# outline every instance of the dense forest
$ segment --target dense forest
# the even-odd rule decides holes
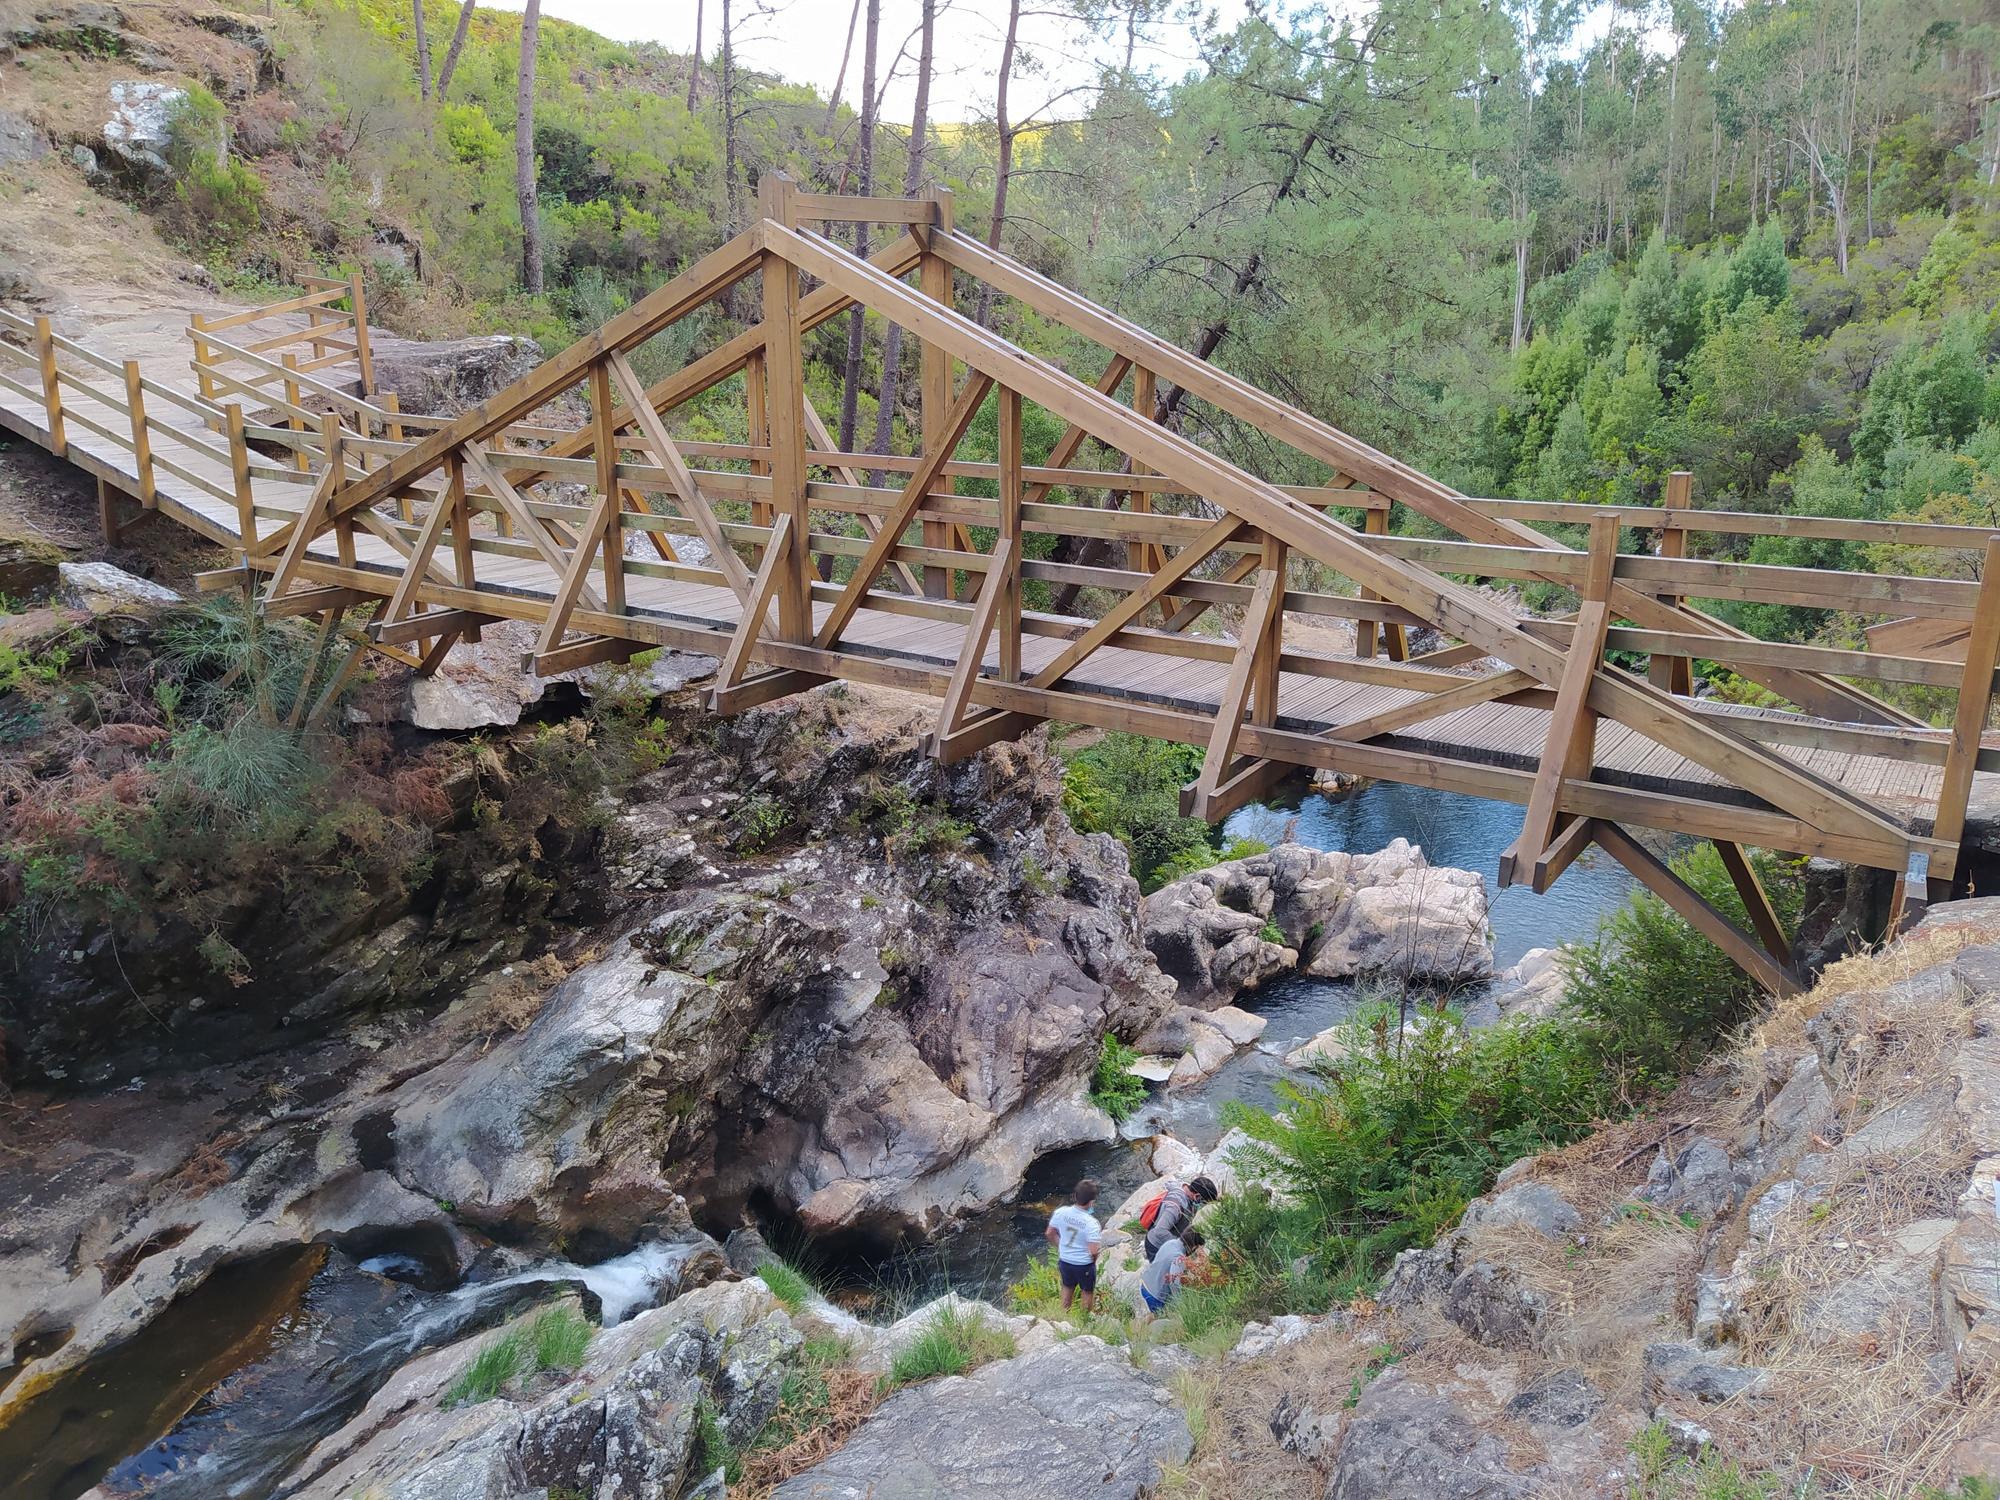
[[[845,87],[834,100],[743,67],[734,54],[744,25],[783,25],[754,0],[709,3],[702,56],[613,43],[563,21],[424,2],[310,0],[281,16],[283,91],[258,94],[226,121],[228,156],[193,151],[178,193],[187,233],[234,276],[281,282],[330,263],[362,265],[383,316],[415,333],[507,328],[560,345],[714,246],[751,212],[759,174],[780,167],[818,189],[896,193],[950,188],[959,223],[1166,335],[1473,493],[1653,503],[1669,469],[1692,469],[1699,505],[1991,521],[2000,491],[2000,380],[1994,361],[2000,280],[2000,22],[1981,0],[1655,0],[1597,6],[1577,0],[1443,0],[1253,14],[1230,28],[1194,23],[1201,61],[1179,80],[1133,70],[1133,38],[1162,23],[1161,0],[1070,0],[1103,65],[1094,89],[1057,93],[1017,34],[1020,0],[994,11],[1005,32],[983,121],[926,119],[934,31],[968,20],[932,3],[916,35],[887,35],[876,0],[855,0]],[[815,336],[809,379],[847,447],[901,449],[916,377],[888,329],[842,320]],[[1160,416],[1276,478],[1315,479],[1215,413],[1168,387]],[[1764,538],[1755,559],[1917,569],[1972,561],[1866,556],[1851,545]],[[1061,361],[1066,336],[970,298],[964,309]],[[754,306],[692,320],[649,353],[664,367]],[[876,105],[892,73],[917,77],[915,120],[887,120]],[[1799,636],[1827,626],[1814,612],[1768,610],[1754,628]],[[693,406],[681,420],[729,436],[730,410]]]

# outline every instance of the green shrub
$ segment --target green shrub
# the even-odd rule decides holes
[[[1042,1314],[1060,1302],[1061,1288],[1055,1250],[1051,1249],[1030,1259],[1027,1272],[1009,1285],[1009,1305],[1015,1313]]]
[[[912,1342],[897,1354],[884,1383],[890,1389],[938,1376],[959,1374],[991,1360],[1010,1357],[1017,1351],[1011,1333],[989,1322],[982,1314],[948,1307],[940,1310]]]
[[[1186,871],[1214,862],[1214,846],[1206,823],[1180,815],[1180,787],[1198,775],[1202,756],[1197,748],[1112,731],[1066,759],[1064,809],[1079,831],[1112,833],[1128,848],[1134,873],[1148,891],[1158,886],[1162,870]]]
[[[757,1274],[778,1301],[791,1313],[799,1313],[817,1293],[811,1281],[801,1271],[784,1261],[773,1258],[767,1260],[758,1267]]]
[[[1399,1250],[1431,1241],[1512,1159],[1579,1138],[1611,1103],[1616,1093],[1598,1055],[1569,1021],[1512,1022],[1473,1032],[1450,1014],[1428,1014],[1406,1029],[1397,1010],[1374,1005],[1346,1028],[1344,1056],[1319,1068],[1311,1085],[1280,1085],[1285,1107],[1279,1115],[1232,1102],[1224,1116],[1252,1137],[1235,1155],[1238,1168],[1284,1189],[1291,1201],[1281,1208],[1251,1194],[1227,1199],[1204,1218],[1220,1270],[1259,1308],[1353,1296],[1366,1289]],[[1309,1268],[1293,1269],[1299,1257],[1309,1257]]]
[[[1671,1082],[1757,1013],[1764,1000],[1761,988],[1711,943],[1652,894],[1636,892],[1626,905],[1603,922],[1593,943],[1563,949],[1567,1013],[1609,1067],[1621,1071],[1635,1086]],[[1675,871],[1733,923],[1749,926],[1743,903],[1712,844],[1702,843],[1671,861]],[[1754,852],[1751,861],[1784,926],[1792,931],[1803,907],[1803,863]]]
[[[1140,1055],[1108,1032],[1101,1040],[1099,1055],[1093,1070],[1089,1091],[1091,1101],[1121,1123],[1145,1102],[1149,1091],[1145,1081],[1128,1070]]]

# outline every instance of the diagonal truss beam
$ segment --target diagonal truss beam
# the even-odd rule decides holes
[[[631,414],[657,463],[667,471],[686,519],[693,521],[710,553],[711,562],[741,601],[749,592],[749,574],[730,545],[709,502],[701,492],[681,452],[666,431],[662,420],[645,399],[644,387],[622,352],[614,350],[605,358],[612,378],[630,407]]]
[[[440,428],[381,467],[336,491],[326,509],[331,520],[390,497],[439,467],[449,452],[489,437],[576,384],[605,353],[635,347],[714,298],[761,266],[763,227],[741,233],[672,280],[489,399]]]
[[[990,375],[974,371],[950,410],[935,446],[929,445],[923,460],[906,485],[815,637],[815,644],[825,648],[834,644],[861,603],[901,538],[904,529],[925,500],[931,485],[949,462],[994,382]]]

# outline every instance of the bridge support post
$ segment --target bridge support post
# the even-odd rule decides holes
[[[1498,883],[1504,889],[1515,883],[1524,871],[1542,859],[1558,832],[1562,783],[1569,779],[1589,779],[1594,763],[1596,717],[1587,700],[1600,661],[1609,624],[1609,593],[1616,560],[1618,529],[1616,518],[1604,515],[1593,520],[1588,570],[1568,655],[1519,838],[1499,862]]]
[[[122,366],[129,414],[131,419],[133,450],[138,487],[137,501],[150,512],[156,505],[156,484],[151,444],[151,431],[146,412],[143,379],[137,360],[126,360]]]
[[[1203,766],[1195,782],[1182,790],[1182,814],[1213,822],[1265,792],[1295,769],[1288,764],[1259,759],[1238,766],[1235,748],[1245,720],[1265,728],[1276,724],[1282,647],[1287,550],[1283,542],[1267,534],[1263,538],[1257,584],[1239,632],[1238,647],[1225,684]]]
[[[1927,891],[1932,902],[1948,899],[1957,873],[1958,848],[1963,836],[1970,790],[1991,705],[1993,676],[2000,653],[2000,533],[1987,540],[1972,625],[1965,646],[1965,660],[1933,825],[1933,837],[1945,846],[1930,860]]]
[[[940,443],[955,448],[957,439],[947,439],[945,431],[953,405],[954,361],[949,353],[927,339],[920,344],[920,373],[922,453],[928,459]],[[949,308],[952,304],[952,269],[948,262],[930,251],[927,244],[918,266],[919,288],[923,295]],[[947,189],[932,194],[933,218],[932,229],[947,236],[954,228],[953,197]],[[927,564],[923,571],[924,595],[935,599],[951,596],[951,570]],[[928,519],[922,523],[922,540],[927,548],[942,549],[950,547],[949,524]],[[940,475],[930,488],[948,493],[954,488],[949,476]]]
[[[57,457],[67,457],[67,445],[54,337],[50,319],[46,316],[37,316],[34,326],[34,343],[43,395],[44,409],[51,450]]]
[[[1618,825],[1602,821],[1594,826],[1594,840],[1625,867],[1637,880],[1719,948],[1756,981],[1772,993],[1782,996],[1798,993],[1802,985],[1787,963],[1752,941],[1663,862]]]
[[[1664,559],[1683,559],[1686,554],[1687,531],[1677,523],[1675,513],[1691,509],[1692,472],[1674,471],[1668,475],[1664,499],[1667,512],[1660,539],[1658,555]],[[1654,654],[1648,662],[1648,678],[1655,686],[1680,696],[1688,696],[1692,694],[1691,661],[1689,657]],[[1677,608],[1682,601],[1676,595],[1661,595],[1660,604]]]

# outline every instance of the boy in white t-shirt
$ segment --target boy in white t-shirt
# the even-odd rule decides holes
[[[1077,1183],[1072,1195],[1072,1202],[1055,1210],[1045,1231],[1045,1237],[1057,1250],[1057,1261],[1062,1290],[1062,1309],[1068,1312],[1076,1295],[1081,1293],[1081,1304],[1086,1316],[1092,1311],[1096,1286],[1097,1261],[1102,1245],[1101,1227],[1089,1210],[1098,1195],[1098,1186],[1092,1179],[1084,1179]]]

